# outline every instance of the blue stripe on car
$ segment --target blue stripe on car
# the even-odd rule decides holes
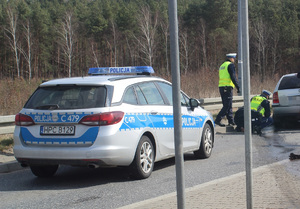
[[[174,126],[173,119],[173,115],[169,114],[170,115],[165,115],[139,114],[125,114],[123,124],[121,125],[120,130],[137,129],[148,127],[158,129],[166,129],[173,128]],[[191,116],[186,115],[182,116],[182,127],[185,128],[199,128],[203,127],[203,125],[207,117],[208,116]]]
[[[29,116],[33,119],[35,123],[78,123],[84,116],[94,114],[90,112],[88,113],[75,113],[77,112],[69,113],[61,113],[57,112],[53,113],[44,113],[35,112],[31,113],[24,113]]]

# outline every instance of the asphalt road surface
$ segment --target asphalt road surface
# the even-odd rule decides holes
[[[175,158],[155,163],[155,168],[150,178],[143,180],[134,180],[130,179],[125,168],[98,169],[78,168],[64,166],[60,167],[58,171],[54,177],[44,179],[35,177],[29,169],[14,172],[5,174],[0,174],[0,208],[89,208],[116,208],[176,191]],[[237,133],[232,133],[228,134],[217,134],[215,140],[215,146],[212,155],[209,159],[201,160],[196,160],[192,153],[185,154],[185,161],[184,165],[185,173],[185,188],[190,187],[245,171],[245,136]],[[298,146],[289,142],[300,138],[300,131],[296,130],[288,130],[277,133],[271,138],[265,138],[255,135],[252,136],[252,158],[253,168],[283,160],[288,158],[290,153],[296,151]]]

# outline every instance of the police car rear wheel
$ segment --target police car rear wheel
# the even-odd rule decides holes
[[[205,124],[204,128],[203,129],[201,141],[199,149],[196,151],[194,151],[194,153],[195,157],[200,159],[209,158],[211,154],[213,145],[213,135],[212,130],[209,124]]]
[[[154,152],[153,145],[149,137],[144,135],[140,140],[139,144],[138,144],[134,160],[130,167],[131,167],[132,173],[132,177],[136,179],[143,179],[148,178],[151,174],[153,170],[154,164]]]
[[[46,165],[44,166],[30,166],[30,168],[33,174],[38,177],[52,177],[56,172],[58,168],[58,165]]]

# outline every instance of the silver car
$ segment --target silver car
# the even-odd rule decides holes
[[[54,175],[60,165],[84,166],[94,168],[101,166],[129,166],[133,177],[137,179],[149,178],[154,166],[154,162],[173,157],[175,153],[172,96],[172,84],[162,78],[151,76],[154,71],[152,67],[144,66],[137,67],[99,68],[91,68],[87,77],[68,78],[52,80],[41,84],[29,99],[15,119],[16,126],[14,134],[14,153],[17,160],[24,166],[29,166],[34,175],[41,177],[49,177]],[[211,155],[214,142],[214,123],[212,115],[200,107],[198,100],[189,97],[182,91],[181,100],[183,147],[184,152],[194,152],[196,158],[207,158]]]
[[[273,113],[274,124],[276,128],[277,127],[285,126],[289,124],[294,124],[299,122],[300,118],[300,81],[299,74],[295,73],[287,74],[282,76],[278,82],[275,88],[273,95],[273,105],[272,103]]]

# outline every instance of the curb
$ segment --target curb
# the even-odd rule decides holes
[[[8,162],[6,163],[0,164],[0,173],[7,173],[19,170],[26,169],[20,165],[21,164],[16,161],[10,161],[12,162]]]
[[[224,133],[222,134],[227,133],[232,133],[236,132],[235,130],[235,126],[229,126],[221,127],[217,125],[215,127],[215,132],[216,134],[221,133],[221,134]]]

